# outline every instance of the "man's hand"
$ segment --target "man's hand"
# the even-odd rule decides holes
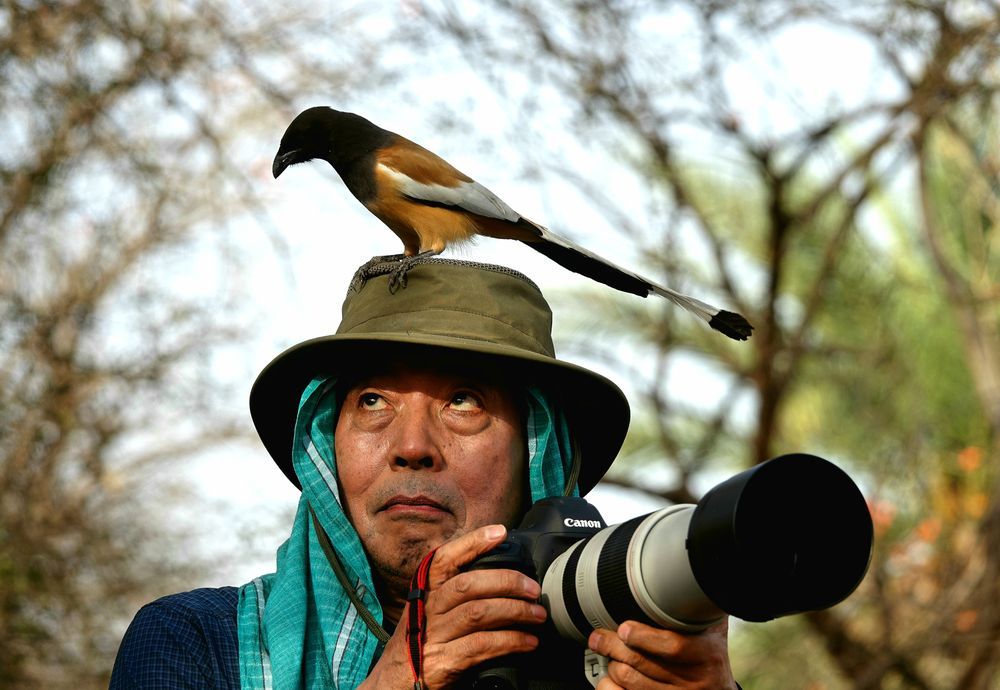
[[[425,606],[427,630],[423,662],[423,685],[429,690],[447,688],[457,681],[463,672],[486,660],[508,654],[531,651],[539,645],[537,636],[511,628],[541,624],[546,618],[545,609],[536,602],[540,594],[540,585],[527,576],[512,570],[485,570],[462,572],[462,568],[503,541],[507,531],[501,526],[493,525],[480,528],[441,545],[436,552],[429,574]],[[406,625],[408,611],[404,611],[402,618],[379,661],[362,687],[410,689],[414,686],[407,652]]]
[[[618,631],[594,630],[587,643],[592,650],[609,658],[608,674],[598,683],[597,690],[735,690],[736,686],[729,664],[727,642],[728,620],[697,634],[688,634],[651,627],[634,621],[627,621],[619,626]]]

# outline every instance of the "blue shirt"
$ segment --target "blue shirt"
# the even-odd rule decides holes
[[[164,597],[145,606],[136,614],[121,643],[112,674],[109,690],[164,690],[205,688],[240,689],[237,623],[238,587],[224,587],[217,589],[203,588]],[[591,688],[580,672],[577,682],[529,685],[529,689],[538,688]]]
[[[112,674],[109,690],[162,690],[212,688],[240,690],[237,624],[238,587],[223,587],[217,589],[205,588],[166,596],[143,607],[136,615],[125,634],[119,649]],[[580,687],[591,687],[580,675]],[[570,684],[542,687],[576,687],[577,683]]]
[[[215,589],[203,588],[164,597],[145,606],[138,612],[125,634],[118,652],[111,678],[110,690],[150,689],[161,690],[204,688],[220,688],[236,690],[240,688],[237,625],[238,590],[235,586]]]

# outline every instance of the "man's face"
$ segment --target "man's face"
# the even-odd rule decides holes
[[[487,524],[500,523],[512,526],[519,519],[525,497],[526,447],[521,416],[513,394],[501,385],[438,369],[401,367],[361,380],[348,391],[342,403],[335,432],[335,451],[344,507],[378,573],[386,580],[408,580],[425,553],[448,539]]]

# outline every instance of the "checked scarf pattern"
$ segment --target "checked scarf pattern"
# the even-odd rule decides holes
[[[245,690],[293,690],[318,688],[355,689],[367,676],[383,647],[357,614],[323,552],[310,517],[310,504],[330,539],[359,598],[378,621],[382,619],[382,609],[376,597],[371,570],[359,538],[341,508],[332,435],[336,422],[335,381],[331,378],[315,378],[302,393],[294,433],[293,466],[303,488],[290,537],[277,549],[275,573],[260,576],[239,588],[238,629],[241,687]],[[567,423],[537,388],[528,389],[527,447],[532,500],[562,495],[573,462]]]

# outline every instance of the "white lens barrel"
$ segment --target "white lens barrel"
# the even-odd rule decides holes
[[[604,544],[619,525],[605,528],[592,536],[575,544],[555,559],[544,576],[542,584],[542,596],[548,606],[553,623],[561,635],[585,644],[591,631],[598,628],[617,629],[617,623],[604,605],[596,576],[598,563]]]
[[[566,572],[568,563],[575,567],[584,540],[581,540],[558,556],[552,563],[545,574],[542,583],[542,602],[549,611],[550,619],[562,637],[574,640],[585,646],[590,631],[586,629],[586,619],[579,610],[577,596],[575,590],[575,580],[572,576],[567,580]],[[574,620],[574,614],[578,614],[578,620]],[[563,586],[567,581],[567,587]]]
[[[625,620],[633,619],[661,627],[687,631],[699,631],[719,621],[725,614],[711,602],[698,585],[691,570],[685,546],[687,532],[694,506],[685,504],[666,508],[629,522],[609,527],[574,545],[555,559],[544,576],[542,589],[553,623],[561,635],[584,644],[594,628],[614,629]],[[617,559],[611,552],[618,548],[625,556]]]
[[[685,504],[665,508],[650,514],[643,520],[629,543],[627,572],[630,592],[643,611],[659,626],[684,631],[700,631],[720,621],[726,615],[707,596],[698,584],[691,569],[686,547],[688,529],[695,505]]]

